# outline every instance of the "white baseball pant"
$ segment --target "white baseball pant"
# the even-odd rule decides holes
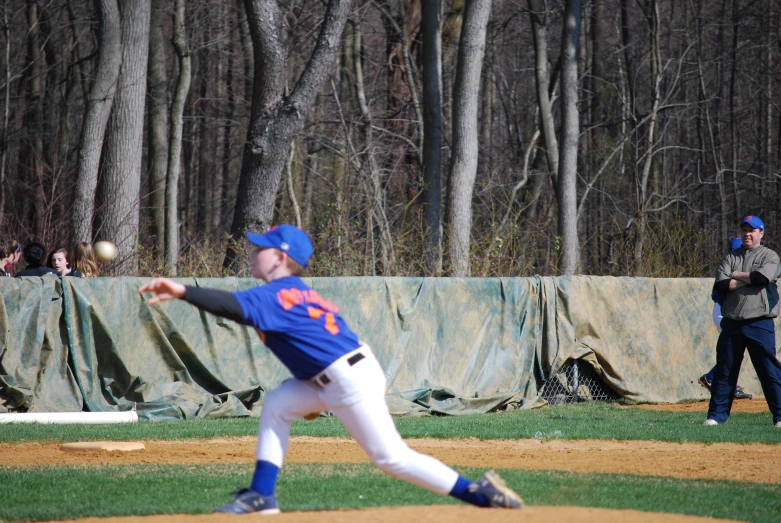
[[[386,378],[383,370],[368,346],[363,345],[358,349],[340,358],[312,380],[289,379],[270,392],[265,398],[260,420],[256,460],[265,460],[281,468],[287,451],[292,421],[315,412],[330,411],[338,417],[350,434],[380,469],[393,476],[442,495],[449,495],[459,476],[454,470],[433,457],[419,453],[409,448],[398,432],[385,402]],[[351,365],[347,361],[359,353],[365,357]],[[325,386],[316,382],[324,373],[327,377]]]

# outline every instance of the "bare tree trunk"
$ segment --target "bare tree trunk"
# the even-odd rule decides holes
[[[85,21],[80,14],[75,12],[74,8],[75,0],[69,0],[67,4],[67,10],[69,18],[68,23],[73,26],[74,50],[76,61],[74,65],[76,67],[83,98],[87,99],[91,90],[91,78],[88,65],[83,63],[91,52],[88,48],[86,34],[91,30],[89,26],[91,21]]]
[[[76,196],[72,215],[73,243],[82,242],[91,242],[93,238],[92,226],[95,210],[95,200],[102,148],[113,103],[122,59],[122,43],[119,8],[116,0],[99,0],[100,20],[100,33],[99,60],[95,80],[87,104],[87,109],[83,125],[76,179]]]
[[[297,199],[296,194],[294,180],[294,170],[293,166],[296,152],[295,141],[294,139],[291,143],[286,168],[286,177],[288,194],[291,201],[291,205],[294,213],[296,226],[300,228],[302,225],[302,220],[300,206]]]
[[[330,71],[334,60],[338,55],[340,40],[351,4],[350,0],[329,0],[316,45],[305,68],[289,96],[285,96],[286,68],[285,30],[283,26],[283,18],[276,3],[259,0],[244,0],[253,42],[255,75],[250,122],[248,129],[236,206],[231,231],[232,237],[238,241],[247,230],[266,231],[271,223],[278,188],[291,140],[303,127],[305,114],[312,107],[317,92]],[[237,253],[229,247],[224,263],[225,267],[235,272],[238,268]]]
[[[197,165],[191,165],[190,174],[195,186],[195,202],[189,200],[188,205],[195,210],[195,236],[210,235],[213,217],[214,201],[213,190],[215,167],[216,134],[211,116],[217,107],[214,89],[214,76],[205,74],[199,75],[198,86],[192,90],[196,101],[193,106],[203,116],[194,124],[193,141],[197,149]],[[205,21],[198,27],[196,45],[198,49],[196,70],[201,71],[211,70],[214,61],[223,62],[215,53],[216,37],[213,20]],[[220,82],[222,77],[216,77]]]
[[[487,172],[493,173],[494,169],[493,140],[492,126],[494,117],[493,108],[494,101],[495,81],[493,72],[495,57],[490,52],[487,56],[482,80],[483,88],[483,93],[481,101],[481,105],[482,109],[480,134],[482,146],[485,152],[485,168]]]
[[[363,122],[364,134],[364,143],[363,158],[359,170],[369,175],[369,195],[371,203],[371,211],[375,217],[376,224],[380,229],[380,244],[383,275],[391,275],[395,263],[392,240],[389,223],[385,211],[385,195],[382,187],[379,170],[374,155],[374,146],[372,130],[373,126],[373,118],[366,99],[364,83],[361,51],[362,47],[362,34],[359,20],[356,24],[352,24],[353,32],[352,46],[354,75],[356,94]]]
[[[543,17],[532,18],[535,47],[535,69],[536,91],[538,102],[536,125],[545,142],[546,125],[551,145],[545,144],[545,155],[539,155],[535,153],[532,162],[532,171],[537,173],[533,177],[529,203],[524,215],[530,222],[534,222],[538,217],[540,204],[540,198],[549,180],[553,182],[552,186],[554,194],[557,188],[559,152],[554,120],[552,112],[552,106],[556,98],[556,93],[559,89],[560,77],[561,57],[557,62],[552,74],[548,75],[547,42],[547,23]],[[547,166],[547,174],[543,173],[543,161]],[[547,116],[547,121],[543,121],[543,107]],[[542,49],[542,55],[538,54],[537,49]],[[538,9],[542,6],[535,4]],[[539,26],[533,25],[539,22]]]
[[[3,101],[3,121],[0,139],[0,224],[4,222],[6,194],[6,159],[8,148],[8,132],[10,99],[11,77],[11,65],[10,61],[11,51],[10,30],[7,13],[8,7],[7,0],[3,0],[3,32],[5,40],[5,48],[4,77],[5,83]]]
[[[439,0],[423,0],[422,5],[422,24],[423,110],[424,136],[423,147],[423,183],[425,270],[428,276],[440,274],[442,270],[441,220],[441,202],[442,138],[443,134],[441,105],[442,89],[442,57],[441,44],[440,9]]]
[[[632,0],[621,0],[621,33],[625,67],[626,68],[627,86],[629,97],[629,111],[632,118],[636,117],[635,106],[636,92],[635,85],[635,67],[631,52],[632,42],[631,38],[629,5]]]
[[[342,245],[344,244],[346,233],[349,228],[347,196],[346,198],[347,186],[347,175],[346,173],[348,165],[347,154],[347,143],[349,139],[348,129],[344,129],[344,133],[335,139],[335,144],[336,152],[332,158],[330,169],[332,176],[335,189],[336,209],[336,244],[338,251],[338,255],[341,259],[343,255]],[[332,79],[331,83],[333,95],[338,107],[340,102],[339,90]],[[351,36],[346,38],[344,44],[346,49],[348,44],[351,40]],[[345,61],[344,67],[347,71],[346,64],[348,61],[351,65],[351,58]],[[351,55],[351,53],[345,53],[345,55]]]
[[[730,149],[722,125],[722,102],[728,98],[725,88],[729,83],[724,77],[724,58],[716,61],[715,67],[716,73],[716,83],[713,101],[714,111],[713,125],[710,130],[713,134],[713,155],[718,158],[717,177],[717,182],[720,188],[719,196],[722,203],[722,222],[721,235],[722,239],[727,236],[732,228],[728,226],[729,213],[727,187],[727,162],[725,158],[725,152]],[[726,52],[724,48],[725,41],[724,30],[730,25],[727,16],[727,7],[729,0],[722,0],[720,4],[718,28],[716,38],[716,49],[715,56],[724,57]],[[705,47],[706,58],[714,49]]]
[[[540,121],[548,165],[554,180],[557,179],[559,168],[559,151],[555,128],[550,90],[550,75],[548,70],[547,37],[547,15],[542,0],[528,0],[532,25],[535,56],[535,71],[537,100],[540,112]]]
[[[215,154],[213,160],[214,168],[211,177],[211,219],[207,226],[207,230],[214,232],[219,235],[221,224],[224,180],[227,175],[226,162],[223,162],[219,155]],[[216,73],[215,99],[221,101],[226,99],[226,91],[230,85],[231,62],[232,58],[222,42],[218,42],[215,50],[218,56],[226,58],[217,60]],[[214,147],[215,153],[219,150],[226,151],[226,144],[229,140],[230,125],[220,125],[213,133],[215,138]],[[225,34],[226,28],[228,24],[227,7],[225,2],[220,2],[217,11],[216,32],[220,35]]]
[[[592,6],[591,25],[591,57],[590,61],[591,73],[589,78],[591,102],[589,106],[590,112],[589,124],[590,128],[588,141],[583,144],[588,144],[589,150],[585,155],[590,167],[590,172],[602,160],[607,152],[608,144],[606,139],[605,124],[606,103],[602,94],[605,86],[605,26],[607,22],[605,12],[605,0],[595,0]],[[594,224],[595,232],[585,234],[593,238],[594,262],[591,267],[601,264],[603,240],[605,236],[602,217],[602,209],[597,206]],[[582,212],[581,208],[585,202],[585,198],[581,198],[578,211],[578,217]],[[587,191],[593,184],[597,177],[591,177],[592,182],[588,186]]]
[[[413,108],[416,114],[418,127],[424,118],[419,88],[416,80],[419,76],[415,61],[411,57],[409,45],[409,37],[407,29],[406,12],[406,2],[397,0],[385,0],[376,4],[383,15],[387,28],[392,28],[398,41],[402,56],[401,64],[412,101]],[[417,154],[419,163],[423,161],[422,156],[424,133],[418,132],[419,142]],[[425,4],[439,4],[439,0],[424,0],[420,9],[424,10],[428,8]],[[388,48],[392,49],[396,46],[391,42]]]
[[[253,40],[250,27],[247,10],[245,7],[246,0],[236,0],[239,22],[239,34],[243,52],[244,76],[245,81],[244,90],[244,95],[246,99],[250,99],[253,91],[253,84],[255,76],[255,54]]]
[[[114,241],[118,248],[120,257],[116,267],[121,274],[135,274],[137,267],[137,255],[136,248],[139,220],[139,199],[142,157],[144,108],[145,104],[151,0],[123,0],[121,5],[122,63],[118,80],[116,98],[108,125],[104,175],[100,189],[102,207],[98,215],[101,226],[100,236]]]
[[[535,148],[538,139],[541,133],[538,129],[530,140],[526,151],[524,155],[524,160],[522,169],[522,173],[520,178],[513,187],[507,206],[506,210],[496,230],[500,235],[505,229],[509,220],[517,194],[527,183],[529,179],[529,162]],[[490,253],[499,237],[494,235],[487,250]]]
[[[739,155],[739,138],[737,128],[736,101],[737,52],[738,44],[738,31],[739,25],[737,0],[733,0],[732,5],[732,46],[730,54],[731,59],[730,70],[729,99],[731,156],[734,206],[733,211],[733,223],[738,222],[742,214],[740,198],[740,190],[738,181],[737,162]]]
[[[176,88],[171,107],[171,132],[166,187],[166,237],[165,264],[170,270],[172,275],[177,275],[178,267],[179,240],[178,197],[179,178],[182,168],[182,139],[184,107],[191,81],[191,57],[185,31],[185,0],[176,0],[173,24],[174,29],[173,42],[179,65],[179,72]]]
[[[59,180],[61,175],[67,170],[67,164],[70,136],[71,119],[70,115],[72,108],[72,98],[75,86],[78,81],[78,72],[76,66],[63,60],[62,65],[62,78],[66,83],[60,107],[59,131],[56,157],[52,165],[57,180]],[[66,203],[64,198],[59,198],[59,206],[64,208]],[[72,60],[76,61],[76,55]],[[75,55],[75,44],[74,47],[74,54]]]
[[[722,165],[717,155],[717,141],[714,135],[713,126],[711,119],[709,103],[710,95],[706,90],[704,67],[704,57],[705,51],[702,46],[703,39],[701,18],[702,8],[701,0],[698,4],[697,29],[697,57],[699,92],[699,102],[704,106],[705,128],[709,140],[710,160],[713,165],[719,200],[719,211],[717,219],[719,224],[718,237],[723,238],[727,233],[727,225],[726,220],[727,216],[726,197],[723,181],[723,170]],[[703,141],[703,167],[707,157],[704,137]]]
[[[640,276],[645,272],[642,267],[643,259],[643,249],[646,231],[646,213],[648,184],[653,164],[655,140],[655,129],[660,101],[660,91],[663,71],[661,62],[660,39],[661,32],[657,0],[652,0],[650,9],[651,13],[650,26],[651,40],[651,79],[653,83],[653,93],[652,107],[649,120],[643,168],[639,182],[638,197],[637,236],[634,248],[635,275]]]
[[[148,140],[151,187],[150,187],[156,251],[161,261],[165,260],[165,239],[166,199],[165,190],[167,174],[169,140],[168,117],[169,108],[168,95],[168,81],[164,39],[162,25],[166,2],[162,0],[153,0],[150,34],[148,80],[148,91],[149,135]]]
[[[765,154],[766,160],[766,170],[764,178],[769,187],[763,190],[763,194],[776,195],[775,187],[777,183],[774,178],[773,147],[773,83],[774,75],[771,73],[773,64],[773,45],[775,34],[775,2],[771,0],[769,3],[767,23],[768,28],[766,37],[765,64],[766,98],[765,102],[766,118]],[[770,206],[771,211],[770,216],[771,222],[775,223],[776,209],[775,205]]]
[[[35,236],[40,237],[43,233],[43,217],[45,203],[44,184],[43,138],[44,132],[44,82],[46,78],[45,72],[46,68],[42,51],[41,27],[38,8],[36,2],[30,2],[27,7],[29,28],[28,41],[29,56],[32,64],[28,67],[29,83],[29,102],[25,109],[27,122],[25,122],[27,158],[26,162],[29,185],[33,191],[32,208],[32,227]]]
[[[605,33],[604,26],[606,22],[605,7],[606,0],[594,0],[592,8],[591,38],[592,44],[592,82],[592,101],[591,106],[592,116],[591,121],[595,126],[593,130],[592,143],[600,147],[604,146],[601,139],[603,132],[604,107],[605,103],[601,94],[604,86],[604,48]]]
[[[319,166],[319,156],[313,155],[307,155],[304,161],[305,167],[305,182],[303,200],[303,208],[302,225],[305,230],[310,230],[312,226],[313,204],[313,198],[315,174],[318,170]]]
[[[579,125],[578,103],[578,59],[580,28],[582,15],[581,0],[567,0],[562,31],[562,122],[561,127],[562,145],[560,153],[558,184],[559,212],[559,235],[561,239],[561,249],[559,261],[559,274],[572,275],[578,270],[579,258],[579,247],[577,209],[577,168]]]
[[[225,89],[227,93],[227,110],[224,121],[221,165],[222,177],[222,186],[220,190],[220,212],[216,217],[215,228],[221,236],[224,232],[225,225],[229,220],[229,212],[233,208],[226,203],[236,198],[229,193],[232,186],[233,172],[231,168],[232,164],[232,149],[233,135],[232,122],[236,116],[236,87],[234,83],[234,71],[236,60],[236,54],[234,45],[231,41],[228,45],[228,57]]]
[[[452,157],[448,188],[449,198],[449,250],[453,277],[467,277],[470,272],[469,262],[472,218],[472,198],[478,163],[478,104],[482,65],[485,49],[486,30],[491,8],[491,0],[474,0],[466,3],[459,46],[457,67],[453,98],[453,140]]]
[[[197,230],[202,234],[208,235],[212,209],[212,195],[210,186],[212,181],[214,169],[214,133],[211,127],[211,121],[208,117],[199,118],[197,136],[196,140],[198,151],[198,160],[197,169],[193,169],[192,176],[195,181],[197,202],[195,206]],[[201,75],[198,89],[194,90],[199,99],[199,105],[202,109],[204,116],[210,112],[212,106],[210,88],[211,79],[206,75]],[[210,52],[205,49],[200,51],[200,70],[208,70],[209,56]],[[212,37],[207,27],[201,31],[204,42],[210,42]]]

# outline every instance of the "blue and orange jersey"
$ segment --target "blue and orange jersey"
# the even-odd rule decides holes
[[[304,380],[311,379],[343,355],[353,351],[360,346],[359,338],[347,325],[335,304],[321,297],[319,293],[308,286],[298,276],[288,276],[248,290],[233,293],[245,313],[242,324],[256,328],[263,342],[288,369],[295,378]]]

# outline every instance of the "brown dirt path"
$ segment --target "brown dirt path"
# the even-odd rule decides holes
[[[653,513],[628,510],[615,510],[579,507],[559,507],[543,506],[527,507],[521,511],[480,509],[467,506],[407,506],[403,507],[384,507],[350,510],[288,512],[266,518],[254,516],[194,515],[172,515],[99,518],[89,518],[72,521],[70,523],[236,523],[262,520],[272,523],[397,523],[406,521],[418,523],[473,523],[477,521],[484,523],[516,523],[520,521],[527,523],[604,523],[608,521],[620,521],[626,523],[713,523],[713,518],[672,514]],[[716,521],[723,522],[734,521],[721,519]]]
[[[643,404],[626,406],[617,404],[618,408],[636,408],[674,412],[702,412],[704,416],[708,410],[709,401],[697,401],[699,402],[667,404]],[[766,413],[770,416],[767,404],[764,399],[746,399],[742,400],[734,400],[732,407],[731,412]]]
[[[554,439],[490,440],[466,439],[459,440],[409,439],[410,447],[434,456],[451,465],[524,469],[529,470],[564,470],[583,473],[593,472],[634,474],[687,478],[738,480],[748,482],[781,483],[781,446],[768,444],[698,443],[674,443],[651,441],[571,440]],[[62,452],[58,444],[44,443],[0,444],[0,463],[9,466],[38,466],[60,464],[74,465],[195,463],[254,463],[255,437],[227,439],[175,441],[146,440],[146,450],[126,452]],[[292,437],[287,459],[288,463],[353,463],[368,462],[367,455],[351,440],[334,438]]]

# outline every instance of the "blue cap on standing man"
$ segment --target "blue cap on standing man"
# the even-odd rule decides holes
[[[301,229],[295,226],[287,224],[282,224],[273,227],[263,235],[248,232],[246,236],[251,243],[257,246],[265,248],[275,248],[286,253],[291,258],[305,268],[307,267],[309,259],[313,253],[313,245],[307,233]]]
[[[750,225],[752,228],[757,229],[764,231],[765,225],[761,218],[755,215],[748,215],[741,220],[741,225],[746,224]]]

